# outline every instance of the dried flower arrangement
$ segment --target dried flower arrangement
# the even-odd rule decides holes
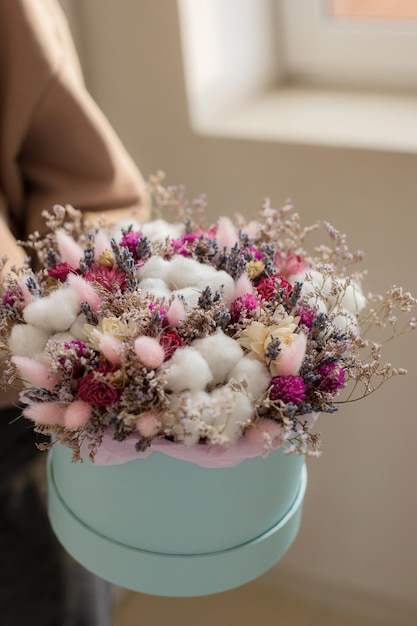
[[[361,287],[363,274],[349,271],[349,267],[362,259],[362,254],[349,252],[345,236],[324,221],[330,242],[307,253],[304,240],[318,225],[302,229],[298,215],[288,205],[277,211],[265,199],[255,220],[220,218],[215,227],[204,227],[205,197],[187,204],[182,187],[164,188],[160,174],[150,178],[149,186],[158,214],[154,222],[118,224],[110,234],[100,223],[88,224],[74,208],[58,206],[45,215],[48,235],[33,234],[25,245],[35,251],[44,269],[34,272],[27,265],[2,277],[0,338],[7,365],[4,386],[23,380],[25,387],[19,396],[25,407],[22,414],[34,422],[36,432],[49,434],[72,449],[74,461],[88,456],[97,462],[118,462],[148,454],[155,449],[203,464],[231,464],[285,445],[288,452],[319,454],[319,435],[310,431],[319,413],[336,411],[339,403],[363,398],[395,375],[406,373],[381,360],[381,345],[366,339],[370,329],[385,330],[386,341],[416,327],[411,312],[416,300],[395,286],[382,297],[363,294]],[[163,210],[175,211],[175,224],[161,218]],[[406,320],[400,329],[399,314]]]

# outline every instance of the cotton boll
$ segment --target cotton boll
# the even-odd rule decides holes
[[[213,383],[217,384],[225,381],[228,373],[244,355],[243,351],[238,342],[224,334],[220,329],[217,332],[201,339],[196,340],[192,343],[192,347],[199,351],[209,366],[213,376]]]
[[[219,431],[223,436],[227,437],[231,444],[233,443],[239,438],[243,431],[248,420],[250,420],[253,413],[253,409],[251,401],[245,394],[236,391],[232,391],[231,396],[232,403],[230,412],[221,415],[216,418],[215,423]],[[212,395],[214,400],[218,394],[222,395],[222,390],[220,389],[214,391]]]
[[[20,356],[32,356],[43,351],[49,338],[49,334],[47,331],[30,324],[19,324],[13,327],[8,343],[10,349],[13,355]]]
[[[87,323],[87,318],[83,313],[77,316],[75,321],[72,325],[69,330],[70,334],[77,340],[84,341],[86,340],[86,336],[83,330],[83,326]]]
[[[176,239],[180,237],[185,230],[185,226],[182,224],[173,224],[169,223],[164,220],[154,220],[147,223],[143,225],[141,230],[143,234],[147,237],[152,241],[161,240],[165,242],[166,238],[172,239]]]
[[[177,298],[183,300],[184,304],[190,308],[194,308],[198,306],[198,301],[201,295],[201,291],[196,288],[188,287],[190,288],[179,289],[172,292]]]
[[[240,359],[229,373],[229,377],[241,383],[245,379],[247,384],[246,390],[252,399],[255,400],[260,397],[262,393],[266,390],[271,379],[271,377],[265,364],[246,356]]]
[[[338,303],[342,307],[352,313],[356,315],[362,311],[366,305],[366,299],[361,290],[359,286],[355,283],[351,282],[347,287],[341,299]],[[329,298],[329,304],[333,306],[336,304],[335,298]],[[338,284],[342,285],[343,281],[338,280]]]
[[[164,364],[168,369],[167,380],[167,389],[177,392],[188,390],[204,390],[208,384],[212,381],[212,373],[206,361],[197,350],[192,347],[178,348],[171,359]]]
[[[56,331],[64,331],[69,329],[75,321],[79,313],[79,301],[77,296],[73,290],[67,287],[63,287],[51,293],[48,297],[37,300],[30,304],[24,309],[23,316],[26,322],[47,330]]]
[[[159,256],[152,256],[145,264],[145,265],[139,268],[137,274],[139,281],[149,278],[156,279],[162,279],[167,285],[169,281],[170,269],[170,262],[166,260]]]
[[[198,281],[197,286],[202,289],[208,285],[214,294],[217,291],[221,292],[225,301],[226,305],[230,306],[234,298],[235,288],[235,284],[233,279],[228,273],[223,270],[215,272],[208,282],[203,280],[204,279]]]
[[[157,298],[162,299],[169,300],[171,293],[167,286],[166,282],[164,280],[157,278],[146,278],[141,280],[138,286],[146,293],[149,293],[153,295]]]
[[[360,331],[357,319],[353,314],[346,310],[341,309],[335,317],[331,319],[334,326],[339,329],[343,332],[353,332],[357,337],[360,333]]]
[[[54,334],[50,336],[50,339],[63,343],[64,342],[68,342],[74,341],[75,337],[69,332],[60,332]]]
[[[169,276],[171,289],[179,289],[197,285],[204,274],[211,276],[216,269],[206,266],[193,259],[179,255],[172,258],[169,264],[170,266],[170,272]]]

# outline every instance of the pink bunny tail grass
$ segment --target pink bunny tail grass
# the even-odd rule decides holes
[[[246,440],[252,444],[267,444],[268,439],[272,448],[279,447],[282,443],[283,440],[282,435],[281,425],[272,420],[264,418],[259,418],[254,424],[246,429],[244,436]]]
[[[80,276],[73,274],[68,274],[67,281],[76,294],[80,302],[86,302],[92,307],[90,308],[96,313],[100,305],[101,301],[99,296],[92,286],[85,279]]]
[[[103,334],[101,337],[99,345],[100,350],[109,362],[115,365],[119,365],[121,363],[120,354],[120,341],[115,337],[111,335]]]
[[[140,435],[146,438],[151,438],[157,435],[161,427],[161,423],[158,418],[158,413],[152,412],[145,413],[141,415],[136,424],[136,428]]]
[[[230,219],[226,217],[220,217],[218,221],[216,238],[217,238],[220,252],[225,248],[229,251],[238,241],[238,234],[235,227]]]
[[[180,322],[184,319],[186,314],[184,305],[179,298],[175,298],[171,304],[167,312],[166,316],[171,326],[176,327],[178,326]]]
[[[94,243],[94,256],[97,261],[98,257],[106,251],[110,251],[111,247],[110,240],[106,233],[102,230],[99,230],[95,236]]]
[[[52,390],[59,380],[57,374],[51,373],[47,365],[29,357],[21,356],[13,356],[11,359],[14,364],[18,369],[23,381],[27,382],[36,387]]]
[[[34,299],[27,286],[27,285],[26,281],[28,277],[27,276],[23,276],[20,282],[20,285],[24,302],[26,306],[34,301]]]
[[[64,419],[65,406],[57,402],[40,402],[31,404],[23,410],[23,414],[26,418],[30,419],[36,423],[44,425],[63,425]]]
[[[270,369],[273,376],[282,376],[297,375],[303,362],[305,356],[307,341],[307,336],[301,332],[288,348],[285,349],[283,353],[276,362],[272,363]]]
[[[65,427],[71,430],[76,430],[85,426],[90,419],[92,413],[92,409],[91,405],[81,400],[77,400],[70,404],[65,410],[63,417]]]
[[[62,261],[66,262],[75,268],[78,268],[80,260],[83,256],[83,251],[81,247],[68,235],[62,230],[58,230],[56,233],[58,250]]]
[[[247,274],[244,272],[236,282],[234,296],[233,300],[239,297],[243,297],[247,294],[253,293],[253,287],[251,282]]]
[[[139,359],[145,367],[152,369],[159,367],[164,362],[165,356],[165,351],[157,339],[145,336],[140,336],[135,340],[134,345],[135,352]]]

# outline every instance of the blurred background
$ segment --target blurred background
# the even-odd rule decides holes
[[[238,212],[253,216],[265,194],[278,206],[291,198],[306,225],[324,219],[349,235],[350,247],[367,251],[365,291],[382,292],[395,282],[416,294],[417,245],[417,1],[390,2],[298,0],[63,0],[91,93],[110,120],[145,177],[162,168],[169,184],[184,183],[190,199],[202,191],[208,194],[211,217]],[[417,623],[417,417],[415,407],[417,337],[411,335],[388,347],[387,359],[409,370],[409,377],[396,379],[361,403],[342,406],[338,414],[320,416],[318,425],[323,441],[323,457],[308,462],[309,481],[300,533],[289,553],[266,576],[240,590],[205,599],[169,600],[122,593],[115,626],[135,624],[234,624],[253,624],[256,618],[270,624],[379,624],[404,625]]]

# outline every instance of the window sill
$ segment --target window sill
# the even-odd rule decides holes
[[[226,110],[209,115],[200,115],[192,121],[194,129],[198,134],[206,136],[216,136],[274,142],[407,153],[417,153],[417,98],[410,95],[366,93],[299,88],[281,88],[236,105]]]

